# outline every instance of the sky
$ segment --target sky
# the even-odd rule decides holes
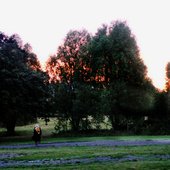
[[[135,36],[140,51],[140,55],[148,69],[148,75],[152,80],[154,85],[159,89],[163,89],[165,84],[165,67],[168,61],[170,63],[170,12],[169,8],[170,4],[170,0],[0,0],[1,9],[0,10],[0,31],[10,35],[15,33],[19,34],[24,43],[30,43],[33,48],[33,52],[35,52],[42,63],[45,63],[50,55],[55,54],[59,45],[61,45],[65,37],[69,30],[80,30],[85,29],[94,35],[98,28],[100,28],[102,24],[109,24],[113,21],[119,20],[122,21],[126,21],[132,32]]]

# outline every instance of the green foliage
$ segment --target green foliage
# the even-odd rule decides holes
[[[57,54],[50,57],[47,62],[46,69],[46,73],[41,70],[41,67],[36,55],[29,44],[24,44],[18,35],[8,36],[0,32],[0,105],[1,109],[0,118],[0,125],[6,127],[8,134],[14,134],[15,124],[25,124],[36,120],[37,116],[42,117],[47,123],[52,116],[57,118],[56,131],[67,131],[71,127],[73,131],[96,129],[101,129],[101,124],[105,122],[106,116],[109,120],[109,125],[111,122],[113,130],[120,131],[129,130],[142,132],[144,130],[153,130],[161,127],[161,133],[166,132],[169,127],[170,102],[169,77],[170,64],[167,62],[166,71],[166,91],[159,94],[156,90],[151,81],[147,76],[147,68],[140,57],[140,53],[135,38],[126,22],[116,21],[108,25],[103,25],[98,29],[96,34],[92,36],[85,30],[80,31],[76,30],[69,31],[64,40],[63,44],[58,47]],[[143,120],[145,116],[150,119],[147,121]]]
[[[67,35],[64,41],[64,45],[59,46],[57,56],[50,58],[47,64],[47,69],[52,75],[52,81],[59,82],[54,88],[55,90],[55,102],[58,106],[56,109],[57,116],[61,121],[65,122],[69,121],[71,123],[72,129],[76,131],[80,129],[80,123],[84,117],[86,117],[90,114],[92,114],[92,109],[95,107],[92,107],[93,103],[95,102],[92,95],[94,93],[91,93],[92,89],[91,87],[86,86],[88,79],[88,71],[86,57],[87,59],[87,55],[86,44],[90,41],[90,36],[87,31],[83,30],[84,31],[70,31]],[[55,67],[55,71],[51,68]]]
[[[46,87],[45,83],[46,79],[46,75],[40,70],[40,66],[38,61],[36,55],[32,53],[29,49],[22,45],[22,42],[18,35],[13,35],[9,37],[2,33],[0,33],[0,83],[1,81],[0,88],[0,106],[2,110],[0,116],[0,120],[3,125],[7,128],[7,133],[10,135],[14,133],[15,124],[20,122],[25,123],[33,120],[36,116],[36,114],[40,113],[41,108],[40,106],[44,99],[46,92]]]
[[[86,62],[87,54],[86,45],[90,40],[90,36],[88,32],[86,30],[78,31],[77,30],[73,31],[69,31],[64,40],[64,43],[60,46],[58,47],[57,56],[51,56],[48,61],[47,64],[46,68],[47,72],[51,75],[51,80],[56,82],[57,81],[69,84],[70,86],[75,82],[84,82],[87,77],[87,67]]]
[[[152,84],[146,75],[147,73],[146,67],[143,62],[139,55],[139,51],[136,43],[135,38],[132,34],[130,29],[125,22],[115,21],[117,22],[112,23],[110,27],[103,25],[103,27],[99,29],[89,45],[89,52],[91,55],[91,66],[93,73],[92,74],[96,81],[96,84],[102,84],[103,89],[101,93],[101,110],[104,114],[109,115],[110,119],[112,123],[113,129],[121,129],[119,125],[121,117],[129,114],[133,115],[135,113],[139,113],[148,111],[152,109],[154,100],[154,88]]]
[[[72,129],[76,130],[92,128],[91,122],[95,123],[99,122],[99,124],[104,120],[104,116],[108,116],[112,125],[113,129],[122,130],[120,126],[128,127],[128,122],[133,123],[135,122],[134,116],[139,117],[147,115],[153,110],[155,89],[152,84],[151,80],[147,76],[147,69],[139,55],[139,50],[135,38],[130,29],[125,22],[115,21],[110,26],[104,25],[98,29],[97,33],[92,38],[85,30],[81,31],[69,31],[64,41],[63,45],[59,46],[57,56],[51,56],[48,61],[47,66],[47,72],[51,77],[50,81],[56,83],[55,100],[56,106],[55,108],[59,122],[65,124],[71,123]],[[60,129],[59,126],[56,128]]]

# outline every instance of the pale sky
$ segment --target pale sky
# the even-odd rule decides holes
[[[62,43],[64,38],[70,29],[75,29],[80,30],[85,29],[90,33],[94,34],[102,24],[109,24],[113,21],[118,20],[126,21],[132,32],[136,37],[137,43],[140,49],[141,54],[141,58],[143,58],[145,64],[148,68],[148,74],[155,86],[161,89],[164,87],[165,81],[165,67],[168,61],[170,61],[170,0],[0,0],[0,30],[8,35],[15,33],[19,34],[24,43],[29,42],[33,48],[33,51],[37,54],[40,61],[44,63],[46,61],[50,54],[55,54],[58,46]]]

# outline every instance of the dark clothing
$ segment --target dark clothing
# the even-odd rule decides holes
[[[40,126],[38,132],[35,127],[34,129],[32,138],[33,142],[34,140],[36,145],[37,144],[40,143],[41,139],[41,136],[42,132]]]

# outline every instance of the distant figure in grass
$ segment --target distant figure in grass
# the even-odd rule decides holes
[[[41,128],[37,123],[34,127],[32,139],[33,139],[34,142],[35,140],[35,144],[36,146],[40,143],[41,139],[41,135],[42,133]]]

